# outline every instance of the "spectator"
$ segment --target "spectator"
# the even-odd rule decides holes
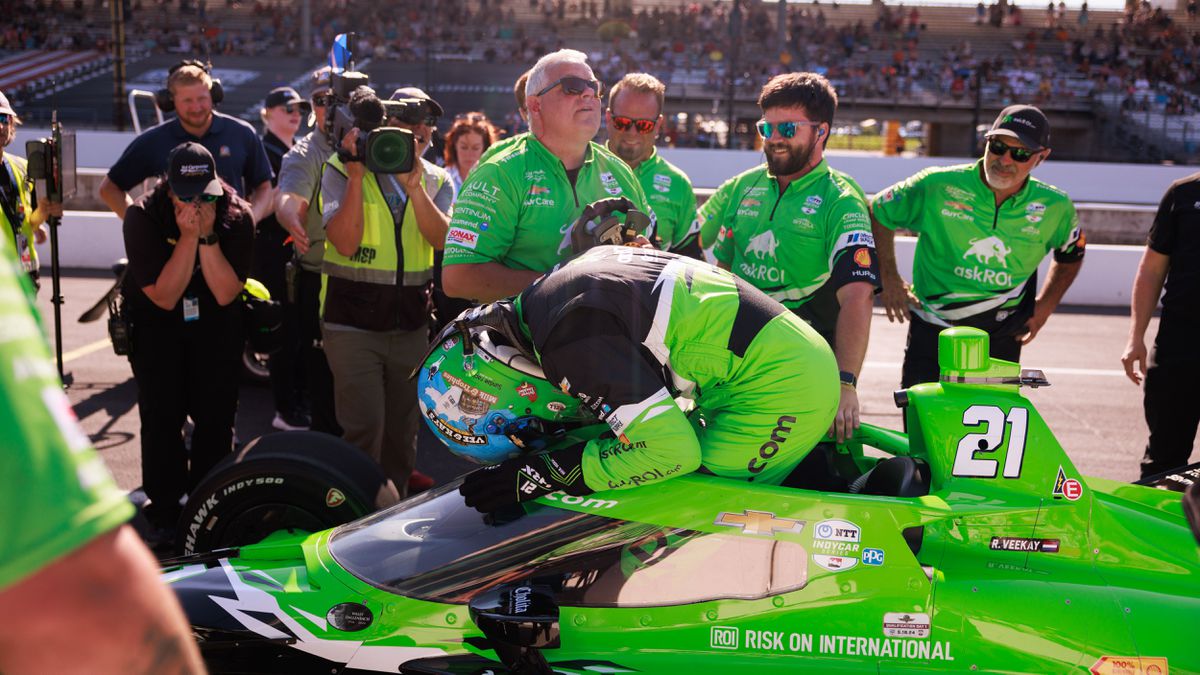
[[[446,137],[445,160],[449,176],[456,192],[460,189],[464,179],[476,165],[485,151],[498,140],[498,132],[482,112],[470,112],[458,116]]]
[[[587,205],[605,197],[625,196],[641,211],[649,213],[643,193],[629,167],[603,147],[591,142],[600,126],[600,86],[582,52],[563,49],[545,56],[533,67],[526,89],[531,132],[479,165],[464,184],[447,238],[443,281],[447,295],[486,302],[516,294],[541,275],[572,255],[571,227]]]
[[[195,61],[184,61],[171,68],[167,83],[167,90],[177,113],[176,117],[147,130],[133,140],[102,181],[99,190],[101,198],[122,219],[132,201],[128,193],[142,181],[166,173],[165,159],[173,148],[184,142],[195,141],[207,148],[212,156],[217,157],[217,174],[241,196],[249,195],[254,222],[261,220],[270,210],[272,204],[270,164],[261,141],[248,123],[213,110],[213,80],[205,68]]]
[[[327,112],[333,100],[328,67],[312,73],[313,88],[310,95],[315,121],[314,130],[298,141],[283,158],[279,174],[276,215],[280,224],[290,234],[296,255],[292,263],[297,266],[291,294],[285,295],[285,302],[292,305],[298,321],[298,336],[301,356],[310,404],[310,429],[340,436],[343,432],[337,421],[334,407],[332,375],[324,352],[320,326],[321,269],[324,253],[325,232],[323,220],[318,205],[323,167],[334,151],[326,125]]]
[[[701,208],[698,219],[705,233],[719,231],[713,251],[719,265],[752,283],[813,326],[833,349],[844,384],[832,431],[840,441],[859,426],[859,406],[856,387],[868,343],[872,300],[879,280],[866,203],[857,185],[829,167],[823,155],[837,105],[837,96],[828,80],[814,73],[793,73],[774,77],[764,86],[758,101],[763,117],[756,126],[764,144],[766,163],[727,180]]]
[[[217,176],[215,159],[203,145],[188,141],[171,150],[166,178],[129,208],[124,219],[124,238],[129,264],[122,291],[130,321],[136,328],[130,360],[138,391],[143,483],[150,502],[144,511],[158,539],[169,541],[180,513],[180,499],[191,491],[212,467],[231,452],[244,338],[239,297],[251,264],[254,230],[249,205]],[[194,424],[190,449],[184,447],[182,429],[189,416]]]
[[[655,146],[655,141],[662,129],[665,84],[647,73],[632,73],[624,76],[610,92],[606,120],[609,131],[607,148],[627,163],[637,177],[648,202],[654,210],[657,227],[656,234],[663,248],[699,259],[703,259],[698,239],[699,231],[695,228],[696,200],[691,181],[684,172],[661,157]]]
[[[303,370],[300,366],[301,344],[299,334],[299,316],[293,304],[286,302],[288,296],[287,267],[293,256],[288,239],[291,235],[282,227],[271,208],[271,213],[258,224],[253,265],[254,277],[266,286],[274,300],[284,303],[283,321],[280,333],[280,348],[269,357],[269,370],[275,413],[271,426],[280,430],[306,430],[311,426],[303,398],[305,387]],[[272,90],[266,98],[261,114],[265,128],[262,141],[275,176],[279,174],[283,157],[293,147],[295,135],[299,129],[302,116],[306,119],[312,114],[312,106],[291,87],[281,87]],[[273,177],[272,186],[277,184]]]
[[[1044,114],[1034,106],[1016,105],[1003,109],[989,130],[983,158],[973,164],[926,169],[876,195],[872,203],[873,229],[880,256],[883,281],[883,301],[890,321],[903,322],[907,313],[910,322],[901,387],[938,380],[937,335],[945,326],[968,325],[991,333],[990,348],[992,357],[1018,362],[1022,345],[1035,339],[1081,268],[1085,241],[1072,203],[1065,193],[1030,176],[1031,171],[1049,156],[1050,126]],[[894,253],[894,229],[911,229],[919,235],[913,266],[914,285],[909,287],[899,274]],[[1047,279],[1035,300],[1037,267],[1048,251],[1055,251]]]
[[[46,368],[0,369],[0,423],[4,428],[5,447],[0,456],[0,585],[0,671],[7,673],[64,673],[203,672],[204,668],[187,622],[173,594],[163,584],[157,564],[127,522],[134,512],[125,494],[117,486],[72,414],[70,404],[54,371],[32,300],[12,265],[0,265],[0,306],[8,333],[0,349],[4,363],[48,364]]]
[[[431,130],[444,110],[418,88],[398,89],[392,97],[424,101],[403,119],[384,120],[384,106],[374,92],[364,87],[355,91],[348,106],[357,126],[342,140],[341,147],[350,159],[331,156],[324,170],[320,198],[327,236],[324,253],[322,323],[325,352],[333,375],[336,412],[346,439],[377,460],[402,496],[407,495],[414,472],[419,422],[415,391],[407,377],[421,357],[428,342],[427,288],[432,278],[433,253],[445,240],[453,189],[444,171],[420,157],[428,148]],[[379,174],[369,171],[356,152],[357,139],[387,122],[413,130],[417,158],[411,171],[403,174]]]
[[[62,203],[39,202],[31,180],[27,180],[27,163],[25,159],[11,154],[5,150],[0,161],[3,165],[0,175],[0,226],[9,244],[6,250],[17,258],[23,271],[29,276],[34,285],[38,286],[39,262],[34,245],[43,243],[48,238],[48,230],[45,224],[50,217],[62,217]],[[0,149],[6,149],[15,138],[17,127],[22,123],[6,96],[0,91]]]
[[[1193,449],[1200,418],[1200,408],[1193,392],[1194,383],[1200,374],[1200,359],[1194,345],[1195,336],[1200,329],[1200,276],[1196,256],[1200,249],[1200,233],[1196,204],[1200,199],[1200,176],[1199,172],[1174,182],[1164,196],[1150,230],[1148,241],[1131,292],[1131,322],[1129,339],[1121,360],[1128,377],[1137,385],[1144,378],[1144,411],[1150,434],[1141,468],[1143,478],[1187,464]],[[1161,297],[1163,309],[1153,351],[1147,360],[1145,333],[1165,283],[1167,293]]]

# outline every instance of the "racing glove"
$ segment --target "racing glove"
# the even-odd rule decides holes
[[[459,491],[467,505],[483,513],[490,513],[511,505],[530,500],[558,491],[577,496],[589,495],[593,492],[584,482],[582,468],[583,444],[542,454],[518,457],[466,474]]]

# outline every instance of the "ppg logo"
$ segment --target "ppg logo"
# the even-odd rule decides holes
[[[867,565],[879,566],[884,564],[885,554],[882,549],[872,548],[863,549],[862,558],[862,562]]]
[[[714,649],[721,649],[734,650],[738,649],[739,636],[738,629],[734,627],[713,626],[711,629],[711,635],[710,646]]]

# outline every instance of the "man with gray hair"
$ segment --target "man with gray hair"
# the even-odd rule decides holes
[[[572,255],[572,226],[588,205],[602,198],[626,197],[641,211],[650,214],[642,188],[628,166],[605,148],[591,141],[600,128],[600,86],[581,51],[565,49],[543,56],[532,69],[526,88],[531,131],[477,166],[461,188],[445,243],[443,284],[446,295],[487,302],[511,296]]]
[[[656,233],[665,249],[703,260],[698,241],[699,227],[696,221],[696,199],[690,179],[682,170],[665,160],[657,153],[655,142],[662,128],[665,85],[653,75],[642,73],[625,74],[610,92],[606,119],[609,135],[606,147],[632,167],[656,216]]]

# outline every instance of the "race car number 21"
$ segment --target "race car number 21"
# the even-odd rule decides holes
[[[1007,448],[1004,459],[1003,478],[1019,478],[1026,442],[1028,422],[1028,409],[1015,407],[1010,409],[1007,416],[1000,407],[989,405],[975,405],[964,410],[963,425],[969,427],[983,427],[981,432],[966,434],[958,443],[952,475],[962,477],[996,478],[1000,461],[985,456],[996,452],[1004,442],[1005,428],[1009,427]]]

